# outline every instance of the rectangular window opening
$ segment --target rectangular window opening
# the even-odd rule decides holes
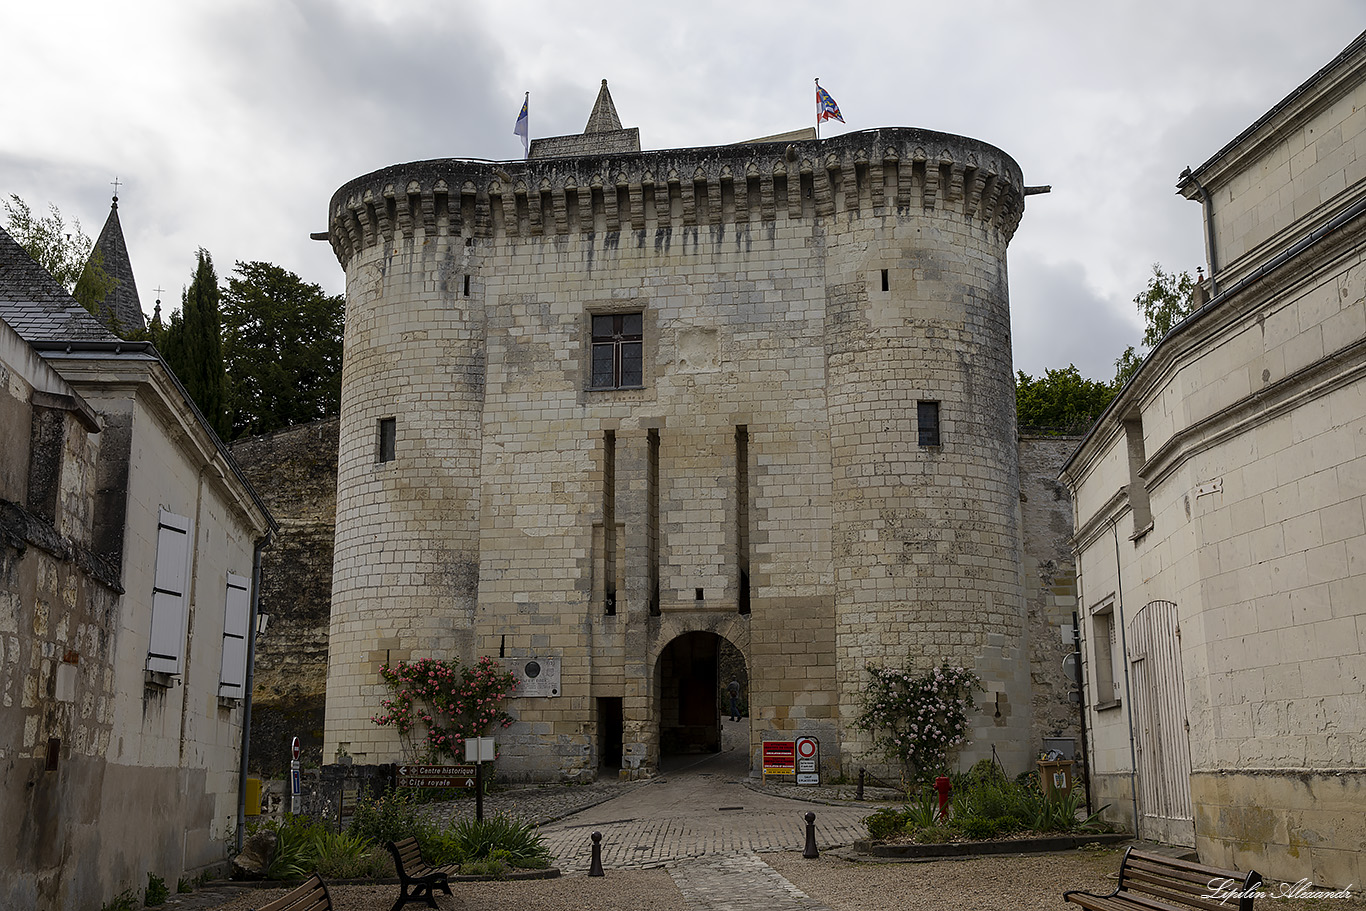
[[[1130,538],[1135,541],[1146,533],[1153,525],[1149,496],[1144,480],[1141,476],[1141,472],[1146,462],[1144,435],[1141,417],[1135,417],[1123,421],[1128,459],[1129,481],[1127,494],[1133,520],[1133,532]]]
[[[467,274],[463,276],[463,297],[469,297],[471,293],[471,276]]]
[[[616,448],[615,431],[609,430],[604,433],[603,477],[604,575],[604,610],[606,615],[611,616],[616,615],[617,569],[616,553],[617,547],[615,508],[615,474]]]
[[[738,595],[738,613],[750,614],[750,576],[749,553],[750,548],[749,477],[748,467],[749,437],[747,426],[738,425],[735,434],[737,543]]]
[[[653,616],[659,616],[661,611],[659,561],[660,557],[660,483],[659,468],[660,438],[658,430],[650,428],[647,432],[647,474],[648,492],[647,541],[648,557],[649,613]]]
[[[396,457],[396,418],[379,418],[378,425],[377,462],[382,463],[394,461]]]
[[[887,269],[881,269],[881,290],[885,292],[889,291],[889,274]]]
[[[700,587],[695,588],[695,600],[699,602],[704,600],[704,589]]]
[[[918,444],[923,447],[936,447],[941,445],[939,401],[919,401],[917,405],[917,418]]]
[[[591,389],[638,388],[643,387],[643,312],[592,315],[591,319],[592,329],[591,354]]]
[[[1114,672],[1115,632],[1113,601],[1108,601],[1092,612],[1091,620],[1092,634],[1091,654],[1095,663],[1094,677],[1095,681],[1095,708],[1100,709],[1112,708],[1120,704],[1118,688]]]

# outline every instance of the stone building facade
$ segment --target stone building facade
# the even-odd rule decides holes
[[[1163,339],[1066,464],[1064,478],[1074,492],[1094,786],[1112,819],[1138,825],[1138,835],[1193,845],[1208,863],[1259,871],[1271,878],[1346,887],[1366,879],[1366,600],[1366,200],[1366,35],[1361,35],[1343,53],[1202,165],[1180,175],[1179,192],[1202,204],[1210,268],[1199,308]]]
[[[967,762],[996,753],[1014,774],[1037,753],[1025,591],[1005,251],[1024,209],[1020,168],[1002,151],[973,139],[908,128],[710,148],[643,152],[600,101],[585,140],[533,144],[528,162],[426,161],[386,168],[343,185],[329,205],[329,237],[348,278],[325,756],[343,749],[359,762],[389,761],[402,753],[393,731],[370,722],[382,696],[381,664],[421,656],[501,656],[516,668],[535,658],[559,683],[512,701],[517,724],[501,734],[500,774],[531,779],[650,773],[663,751],[710,747],[718,737],[716,662],[723,638],[745,655],[755,757],[762,739],[817,735],[827,775],[854,767],[867,742],[853,727],[869,664],[965,664],[984,681]]]
[[[241,758],[255,558],[272,528],[269,515],[175,378],[149,344],[121,340],[77,304],[9,235],[0,230],[0,424],[8,430],[0,447],[0,832],[0,907],[34,909],[99,908],[126,890],[142,891],[151,872],[169,883],[221,866],[241,823]]]

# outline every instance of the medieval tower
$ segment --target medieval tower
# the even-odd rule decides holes
[[[1013,775],[1034,754],[1005,250],[1024,210],[1022,171],[1004,152],[974,139],[911,128],[882,128],[819,140],[810,132],[728,146],[641,152],[637,130],[622,129],[604,84],[585,134],[534,141],[528,161],[435,160],[391,166],[346,183],[329,204],[329,238],[348,279],[325,757],[344,751],[364,763],[399,759],[397,735],[371,722],[386,691],[378,667],[404,658],[501,656],[512,668],[541,671],[508,706],[518,722],[500,734],[499,775],[530,780],[652,771],[663,751],[714,748],[718,739],[717,665],[726,642],[744,655],[755,760],[761,740],[818,736],[826,773],[863,765],[867,736],[853,729],[869,665],[962,663],[983,680],[967,762],[996,751]]]

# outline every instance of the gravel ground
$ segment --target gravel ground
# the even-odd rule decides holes
[[[578,911],[687,911],[688,905],[665,869],[644,871],[611,871],[603,879],[579,875],[552,879],[515,882],[457,882],[451,884],[453,895],[436,894],[438,906],[442,911]],[[328,886],[336,911],[390,911],[397,896],[397,883],[379,886]],[[204,906],[215,911],[250,911],[284,894],[289,890],[249,889],[237,894],[222,903]],[[420,901],[406,906],[410,908],[426,908]]]
[[[805,860],[799,853],[763,854],[762,859],[809,896],[837,911],[926,911],[959,908],[981,911],[1059,911],[1077,906],[1063,904],[1060,893],[1073,887],[1108,893],[1113,887],[1113,875],[1119,864],[1120,851],[1090,849],[1049,855],[1002,856],[892,863],[852,862],[829,851],[816,860]],[[441,911],[545,911],[565,909],[576,911],[688,911],[689,907],[666,870],[610,871],[600,880],[576,874],[546,881],[452,883],[453,897],[437,895]],[[330,886],[337,911],[389,911],[397,892],[397,885],[365,886]],[[1260,899],[1256,906],[1274,911],[1366,911],[1366,901],[1358,890],[1356,899]],[[287,891],[250,889],[200,907],[217,911],[250,911]]]
[[[1085,849],[1057,854],[978,857],[920,862],[884,863],[850,863],[828,853],[816,860],[805,860],[798,854],[763,855],[767,863],[808,895],[837,911],[913,911],[962,907],[971,911],[1061,911],[1080,907],[1062,902],[1061,893],[1071,888],[1106,893],[1112,890],[1123,849]],[[1269,911],[1366,911],[1366,896],[1356,887],[1353,899],[1271,899],[1274,888],[1254,906]]]

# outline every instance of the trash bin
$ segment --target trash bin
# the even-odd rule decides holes
[[[1040,775],[1040,782],[1046,796],[1053,798],[1067,795],[1071,792],[1073,780],[1073,760],[1040,760],[1038,763]]]
[[[245,794],[245,816],[259,816],[261,812],[262,782],[260,778],[248,777],[246,781]]]

